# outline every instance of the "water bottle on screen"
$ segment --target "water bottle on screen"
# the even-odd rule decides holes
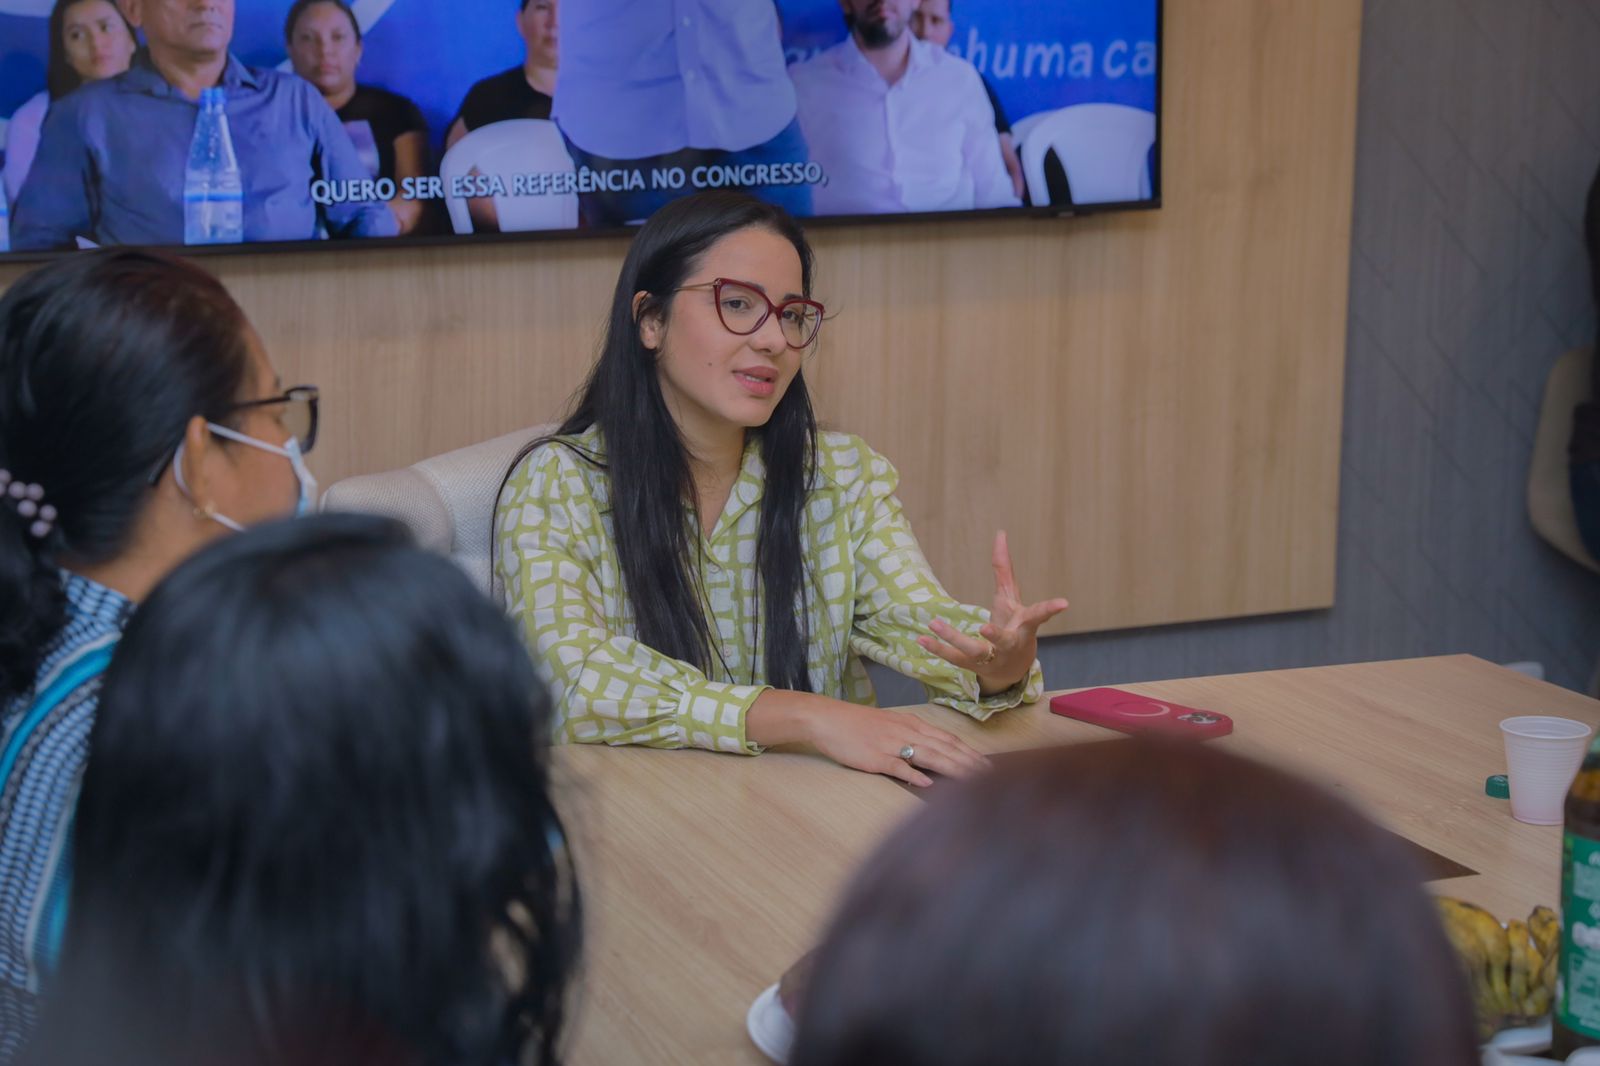
[[[186,170],[184,192],[185,244],[192,245],[239,243],[243,241],[243,197],[241,176],[226,117],[224,92],[220,87],[202,90],[197,119]]]

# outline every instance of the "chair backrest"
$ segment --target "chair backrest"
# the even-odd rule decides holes
[[[575,166],[556,123],[547,120],[517,119],[492,123],[469,132],[446,152],[439,169],[453,230],[460,235],[474,232],[466,199],[451,195],[454,180],[477,170],[480,175],[501,177],[508,194],[493,196],[501,232],[576,228],[578,224],[578,197],[576,193],[513,195],[513,180],[517,175],[574,174]]]
[[[1129,106],[1113,104],[1083,104],[1066,107],[1043,116],[1030,116],[1018,139],[1018,148],[1031,201],[1037,206],[1050,203],[1045,170],[1045,156],[1053,149],[1065,170],[1074,204],[1114,203],[1145,199],[1150,195],[1149,152],[1155,141],[1156,119],[1153,113]]]
[[[1011,122],[1011,131],[1014,142],[1018,147],[1025,142],[1035,126],[1044,119],[1055,113],[1052,109],[1029,114]]]
[[[532,427],[420,461],[410,467],[382,473],[349,477],[330,486],[320,504],[324,511],[352,511],[384,515],[405,522],[423,547],[449,556],[463,568],[478,587],[503,604],[503,589],[494,569],[494,516],[498,491],[513,458],[527,443],[556,429],[552,424]]]
[[[1579,533],[1571,495],[1567,446],[1572,432],[1574,406],[1592,397],[1594,351],[1588,347],[1567,352],[1557,361],[1547,377],[1528,480],[1528,506],[1530,519],[1536,531],[1549,543],[1581,565],[1600,573],[1600,564],[1587,550]]]

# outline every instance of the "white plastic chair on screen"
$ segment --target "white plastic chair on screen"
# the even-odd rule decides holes
[[[1153,113],[1125,105],[1096,103],[1075,105],[1040,116],[1030,116],[1018,145],[1027,187],[1034,205],[1048,204],[1049,196],[1045,172],[1046,153],[1054,150],[1065,171],[1075,205],[1137,201],[1149,198],[1151,191],[1148,157],[1156,136],[1156,119]]]
[[[571,174],[576,170],[557,125],[549,120],[517,119],[493,123],[471,131],[447,151],[439,168],[453,230],[459,235],[475,232],[466,199],[450,195],[454,180],[477,170],[479,174],[501,176],[508,194],[493,197],[502,232],[576,228],[578,224],[578,197],[576,193],[511,196],[514,175]]]
[[[1039,111],[1011,121],[1011,131],[1014,143],[1019,146],[1025,141],[1032,130],[1039,122],[1055,113],[1054,111]]]

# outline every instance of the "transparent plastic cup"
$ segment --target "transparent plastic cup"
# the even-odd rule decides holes
[[[1564,799],[1587,751],[1592,729],[1581,722],[1552,716],[1518,716],[1500,722],[1506,751],[1512,816],[1522,822],[1538,825],[1562,824]]]

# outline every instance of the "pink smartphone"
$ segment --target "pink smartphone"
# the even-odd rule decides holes
[[[1219,713],[1162,701],[1119,689],[1102,687],[1052,697],[1050,704],[1053,713],[1130,734],[1144,733],[1186,737],[1202,741],[1229,735],[1234,730],[1231,719]]]

